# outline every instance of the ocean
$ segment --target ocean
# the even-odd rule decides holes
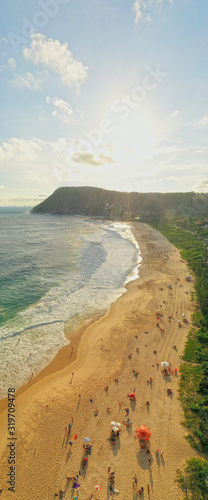
[[[66,320],[71,331],[86,318],[106,312],[111,304],[127,290],[123,287],[126,282],[137,277],[136,269],[141,259],[139,247],[127,223],[102,221],[85,217],[64,215],[32,214],[24,209],[12,209],[0,208],[0,398],[5,397],[9,386],[17,389],[30,380],[32,372],[34,376],[50,363],[60,348],[70,342],[64,335],[64,324]]]

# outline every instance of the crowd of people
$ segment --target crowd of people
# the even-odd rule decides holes
[[[109,466],[107,471],[108,475],[108,483],[109,491],[113,494],[119,494],[119,490],[115,489],[115,471]],[[127,427],[132,427],[132,422],[130,418],[130,408],[126,404],[119,400],[119,408],[125,410],[125,416],[123,417],[122,424]],[[178,368],[172,368],[170,361],[168,359],[167,366],[162,366],[161,372],[165,377],[178,376]],[[137,474],[134,474],[132,488],[140,496],[144,495],[145,488],[147,488],[148,495],[150,495],[150,485],[145,486],[138,486]],[[147,453],[147,459],[151,468],[152,457],[150,449],[150,443],[148,439],[146,442],[140,440],[140,453]],[[160,310],[156,310],[156,327],[160,329],[162,336],[165,332],[165,326],[164,315]],[[117,438],[118,440],[122,429],[112,428],[110,434],[109,441],[112,446],[116,446]],[[67,482],[72,481],[72,488],[77,488],[80,473],[75,476],[67,477]],[[126,395],[131,404],[136,402],[136,386],[133,390]],[[92,451],[92,444],[87,443],[83,445],[84,451],[86,455],[90,455]],[[87,456],[84,456],[81,463],[82,470],[86,468],[89,460]],[[158,348],[153,350],[154,359],[158,357],[163,360],[162,353],[158,353]],[[67,428],[65,428],[70,437],[73,423],[73,417]],[[151,376],[147,379],[147,383],[152,389],[153,381],[153,377]],[[136,379],[139,374],[138,370],[134,369],[130,371]],[[156,449],[155,453],[162,458],[163,456],[163,451],[159,449]],[[148,410],[150,412],[151,401],[147,400],[144,404],[145,404]],[[64,495],[63,489],[54,495],[60,498]],[[174,319],[174,314],[172,313],[168,318],[168,322],[171,323]],[[141,348],[136,346],[135,351],[138,356],[141,352]],[[109,386],[108,385],[103,388],[107,396],[109,392]],[[168,387],[167,390],[167,395],[172,395],[172,388]],[[162,364],[158,358],[156,365],[158,370]],[[109,415],[112,411],[111,406],[107,406],[106,410]],[[188,321],[185,314],[183,314],[183,322],[188,324]],[[178,321],[178,312],[175,313],[178,322],[178,326],[182,326],[182,322]],[[97,409],[93,411],[94,416],[99,415],[99,410]],[[132,360],[133,354],[131,353],[127,355],[130,361]],[[114,379],[116,385],[121,381],[117,378]],[[91,500],[94,498],[93,492],[89,498]],[[174,343],[173,348],[177,352],[177,347]],[[90,403],[94,404],[94,400],[90,398]],[[134,335],[137,342],[138,338],[138,335]],[[167,287],[172,291],[172,285]],[[163,292],[163,286],[159,289]],[[152,363],[152,367],[154,367],[156,363]],[[69,441],[69,445],[72,445],[72,441]],[[162,302],[166,305],[166,300]],[[78,398],[81,398],[80,393]]]

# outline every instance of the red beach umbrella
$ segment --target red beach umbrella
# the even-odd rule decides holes
[[[134,398],[135,397],[135,393],[131,393],[130,396],[130,397]]]
[[[144,441],[150,440],[149,439],[151,435],[151,432],[149,428],[148,428],[144,425],[142,425],[138,427],[135,432],[136,432],[137,437],[143,440]]]
[[[78,438],[78,434],[75,434],[74,436],[74,440],[76,440]]]

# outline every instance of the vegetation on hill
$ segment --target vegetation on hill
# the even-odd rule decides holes
[[[196,311],[193,316],[193,321],[194,327],[190,330],[183,357],[184,362],[180,371],[181,373],[179,387],[179,393],[184,413],[184,424],[187,428],[189,433],[187,438],[192,446],[203,452],[208,453],[208,238],[207,225],[208,219],[201,217],[199,218],[193,217],[180,220],[174,220],[168,224],[154,224],[153,226],[161,232],[176,246],[181,250],[181,257],[185,259],[188,263],[195,276],[195,297],[197,305]],[[199,459],[192,458],[186,461],[186,465],[183,471],[177,470],[177,479],[181,487],[185,494],[185,498],[196,499],[208,499],[208,461]]]
[[[182,471],[178,469],[177,474],[177,480],[179,483],[181,488],[185,494],[185,498],[188,498],[194,500],[208,500],[208,462],[200,460],[201,459],[192,458],[186,461],[186,465],[182,473]]]
[[[196,312],[193,316],[194,326],[190,332],[188,337],[183,358],[185,362],[181,367],[180,388],[180,395],[185,415],[185,424],[189,430],[189,439],[192,445],[196,447],[200,450],[208,453],[208,347],[208,243],[206,233],[203,239],[201,238],[200,231],[193,218],[192,219],[189,226],[189,221],[180,222],[180,228],[174,220],[172,224],[160,225],[154,225],[154,227],[164,234],[174,245],[181,249],[181,257],[185,259],[188,263],[195,275],[195,297],[197,304],[197,308]],[[205,224],[206,220],[201,220],[202,224]],[[194,223],[195,231],[191,230]],[[183,229],[183,222],[186,228]]]
[[[172,217],[190,216],[192,215],[205,214],[208,204],[208,195],[193,192],[185,193],[140,193],[134,192],[130,193],[113,191],[97,188],[84,186],[86,187],[64,187],[57,189],[54,193],[41,203],[32,209],[32,213],[44,213],[80,215],[84,215],[96,217],[102,217],[113,220],[117,219],[122,220],[131,220],[139,218],[141,221],[152,222],[163,222]]]

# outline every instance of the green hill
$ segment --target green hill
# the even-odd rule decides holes
[[[86,187],[62,187],[58,189],[49,197],[30,211],[33,213],[44,213],[59,214],[84,215],[96,217],[102,217],[110,219],[131,220],[138,218],[143,221],[158,220],[166,220],[172,217],[188,216],[208,213],[208,194],[190,192],[186,193],[140,193],[134,192],[130,193],[106,190],[99,188],[84,186]]]

